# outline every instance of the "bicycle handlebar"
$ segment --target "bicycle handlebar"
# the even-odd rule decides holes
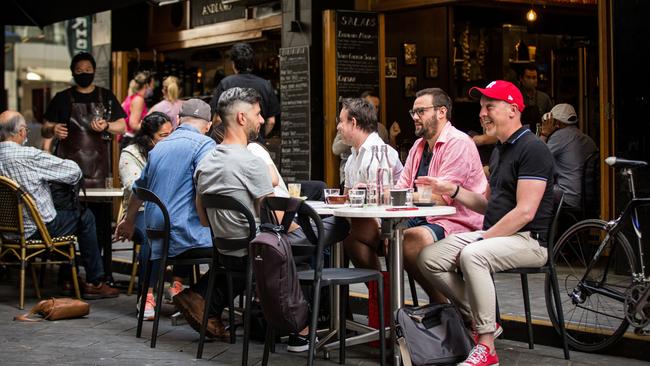
[[[647,167],[648,163],[644,161],[634,160],[629,160],[620,158],[613,156],[611,156],[605,159],[605,163],[612,167],[625,167],[634,168],[643,167]]]

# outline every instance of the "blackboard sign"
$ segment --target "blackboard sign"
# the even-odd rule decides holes
[[[336,11],[336,57],[337,99],[351,97],[359,97],[363,91],[372,90],[379,93],[379,18],[376,13],[360,12]]]
[[[279,49],[280,63],[281,121],[281,174],[286,182],[290,182],[298,180],[309,180],[311,168],[310,133],[310,83],[309,60],[309,46],[283,48]]]
[[[191,17],[190,19],[192,28],[200,26],[218,23],[238,19],[242,19],[246,17],[246,7],[241,5],[235,5],[228,3],[226,3],[222,0],[191,0],[190,3],[191,13]]]

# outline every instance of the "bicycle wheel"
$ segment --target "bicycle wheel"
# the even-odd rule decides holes
[[[587,267],[600,245],[608,234],[605,221],[592,219],[579,222],[567,230],[557,242],[553,251],[561,300],[569,345],[580,351],[591,352],[601,350],[613,344],[623,336],[629,325],[625,317],[624,295],[626,291],[632,284],[632,273],[636,273],[636,260],[630,245],[625,236],[620,233],[608,239],[600,256],[586,277]],[[551,287],[550,276],[546,276],[545,291],[548,314],[555,329],[560,333]],[[586,281],[580,282],[584,276]]]

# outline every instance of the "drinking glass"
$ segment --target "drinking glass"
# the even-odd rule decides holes
[[[330,204],[329,200],[329,196],[332,195],[339,195],[340,193],[340,189],[336,188],[328,188],[324,189],[324,195],[326,203]]]
[[[287,185],[288,191],[290,196],[296,198],[300,198],[301,192],[301,184],[299,183],[290,183]]]
[[[366,202],[368,206],[377,206],[378,204],[378,194],[377,185],[373,183],[368,183],[366,187],[366,191],[367,197]]]
[[[358,189],[353,189],[348,191],[349,197],[349,199],[351,207],[363,207],[364,202],[366,193],[366,190]]]
[[[429,185],[417,185],[417,189],[419,194],[419,202],[422,203],[431,203],[432,201],[432,187]]]
[[[406,201],[405,205],[411,207],[414,205],[414,189],[412,188],[408,188],[407,190],[406,197]]]

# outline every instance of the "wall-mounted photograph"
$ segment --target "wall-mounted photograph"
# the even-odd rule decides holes
[[[417,55],[416,44],[414,43],[405,43],[403,44],[404,52],[404,63],[407,65],[417,65]]]
[[[425,60],[425,77],[428,78],[437,78],[438,76],[438,65],[439,67],[438,58],[436,57],[426,57]]]
[[[397,78],[397,57],[386,57],[385,60],[385,77],[388,78]]]
[[[404,83],[405,97],[413,97],[415,96],[418,89],[417,82],[417,77],[415,76],[405,76],[404,79]]]

